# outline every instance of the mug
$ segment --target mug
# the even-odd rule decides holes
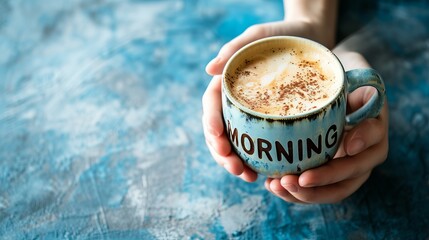
[[[382,78],[374,69],[357,69],[345,72],[343,67],[338,59],[331,51],[320,44],[304,38],[288,36],[278,36],[265,38],[251,43],[243,47],[230,58],[225,67],[222,76],[222,104],[223,118],[227,136],[234,150],[244,163],[257,173],[273,178],[278,178],[288,174],[298,174],[304,171],[321,165],[332,159],[338,149],[345,128],[350,128],[367,118],[373,118],[378,116],[383,106],[385,97],[385,88]],[[325,102],[306,111],[280,115],[253,109],[238,98],[237,94],[232,92],[232,87],[238,77],[237,72],[248,62],[256,56],[263,55],[266,59],[270,58],[270,51],[278,50],[302,53],[303,62],[307,61],[305,56],[319,55],[325,69],[331,72],[336,89],[330,90]],[[377,90],[366,104],[353,113],[346,114],[347,94],[362,86],[372,86]],[[284,62],[278,66],[287,70],[294,63]]]

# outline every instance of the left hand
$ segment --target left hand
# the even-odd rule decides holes
[[[287,175],[279,179],[268,178],[265,183],[265,186],[270,192],[288,202],[303,203],[332,203],[340,201],[354,193],[369,177],[374,167],[382,163],[386,160],[388,151],[388,110],[386,100],[380,115],[376,118],[366,119],[348,131],[345,131],[338,151],[333,159],[325,164],[319,167],[305,171],[300,175]],[[346,70],[358,68],[366,68],[370,66],[360,54],[353,52],[349,52],[338,48],[333,51],[339,58]],[[375,89],[368,87],[361,87],[348,95],[348,110],[354,111],[364,105],[374,93]]]

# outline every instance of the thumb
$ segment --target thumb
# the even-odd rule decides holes
[[[206,72],[211,75],[219,75],[222,73],[223,69],[227,62],[231,57],[237,51],[244,46],[252,42],[257,40],[268,36],[267,25],[261,24],[259,25],[254,25],[248,28],[241,34],[223,46],[216,57],[207,64],[206,68]]]

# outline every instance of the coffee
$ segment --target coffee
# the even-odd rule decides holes
[[[325,52],[308,45],[294,45],[292,44],[285,47],[269,47],[256,49],[253,54],[242,61],[242,64],[236,67],[236,71],[226,76],[226,81],[232,94],[243,106],[260,113],[279,116],[290,116],[308,112],[323,107],[331,101],[330,97],[337,94],[340,84],[334,71]]]

